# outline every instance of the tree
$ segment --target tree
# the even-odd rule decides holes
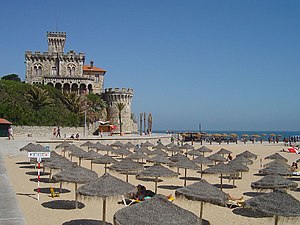
[[[82,97],[78,95],[74,92],[65,92],[61,100],[62,102],[69,110],[77,115],[82,115],[84,112],[84,102]]]
[[[105,101],[98,95],[91,93],[90,93],[86,96],[87,100],[88,109],[87,113],[87,117],[89,121],[90,122],[94,122],[102,117],[103,111],[107,106]]]
[[[38,110],[46,106],[51,105],[53,104],[53,100],[49,95],[47,91],[41,88],[33,86],[31,86],[31,88],[25,94],[25,96],[27,100],[34,110]]]
[[[1,79],[6,80],[21,81],[21,80],[17,74],[8,74],[10,75],[6,75],[1,78]]]
[[[119,112],[119,116],[120,130],[120,135],[122,135],[122,110],[125,108],[126,104],[124,103],[117,103],[117,108]]]

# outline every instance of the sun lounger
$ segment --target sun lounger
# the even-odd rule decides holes
[[[231,208],[242,207],[244,206],[244,200],[242,196],[241,198],[233,200],[234,199],[229,199],[227,203],[227,207],[231,209]]]
[[[125,206],[130,206],[130,205],[142,202],[141,200],[135,199],[125,199],[123,195],[122,196],[122,201]],[[172,194],[171,194],[167,196],[166,196],[169,201],[171,202],[175,200],[175,196],[174,198]],[[147,196],[146,196],[144,200],[146,200],[150,198],[152,198]]]

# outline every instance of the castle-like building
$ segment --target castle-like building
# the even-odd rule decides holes
[[[25,51],[26,75],[25,83],[36,84],[50,85],[64,92],[77,92],[78,94],[87,93],[94,93],[102,96],[107,103],[107,119],[111,121],[111,123],[119,128],[119,123],[117,103],[121,102],[127,105],[122,111],[122,128],[123,132],[128,133],[137,132],[137,124],[131,119],[131,105],[133,94],[133,89],[121,88],[110,88],[104,89],[104,75],[106,74],[106,70],[96,67],[92,60],[89,65],[85,65],[85,53],[76,53],[75,51],[71,50],[65,53],[64,50],[66,39],[66,32],[47,32],[48,48],[47,52],[37,52]]]

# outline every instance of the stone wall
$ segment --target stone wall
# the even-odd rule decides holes
[[[39,137],[52,138],[53,136],[53,131],[56,126],[17,126],[13,125],[12,127],[15,136],[26,136]],[[60,127],[61,132],[61,136],[62,138],[66,137],[68,138],[73,134],[79,133],[80,137],[83,137],[84,135],[84,127]]]

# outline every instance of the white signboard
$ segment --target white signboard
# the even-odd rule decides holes
[[[41,158],[39,159],[44,158],[50,158],[50,151],[48,152],[28,152],[28,158],[38,158],[36,159]]]

